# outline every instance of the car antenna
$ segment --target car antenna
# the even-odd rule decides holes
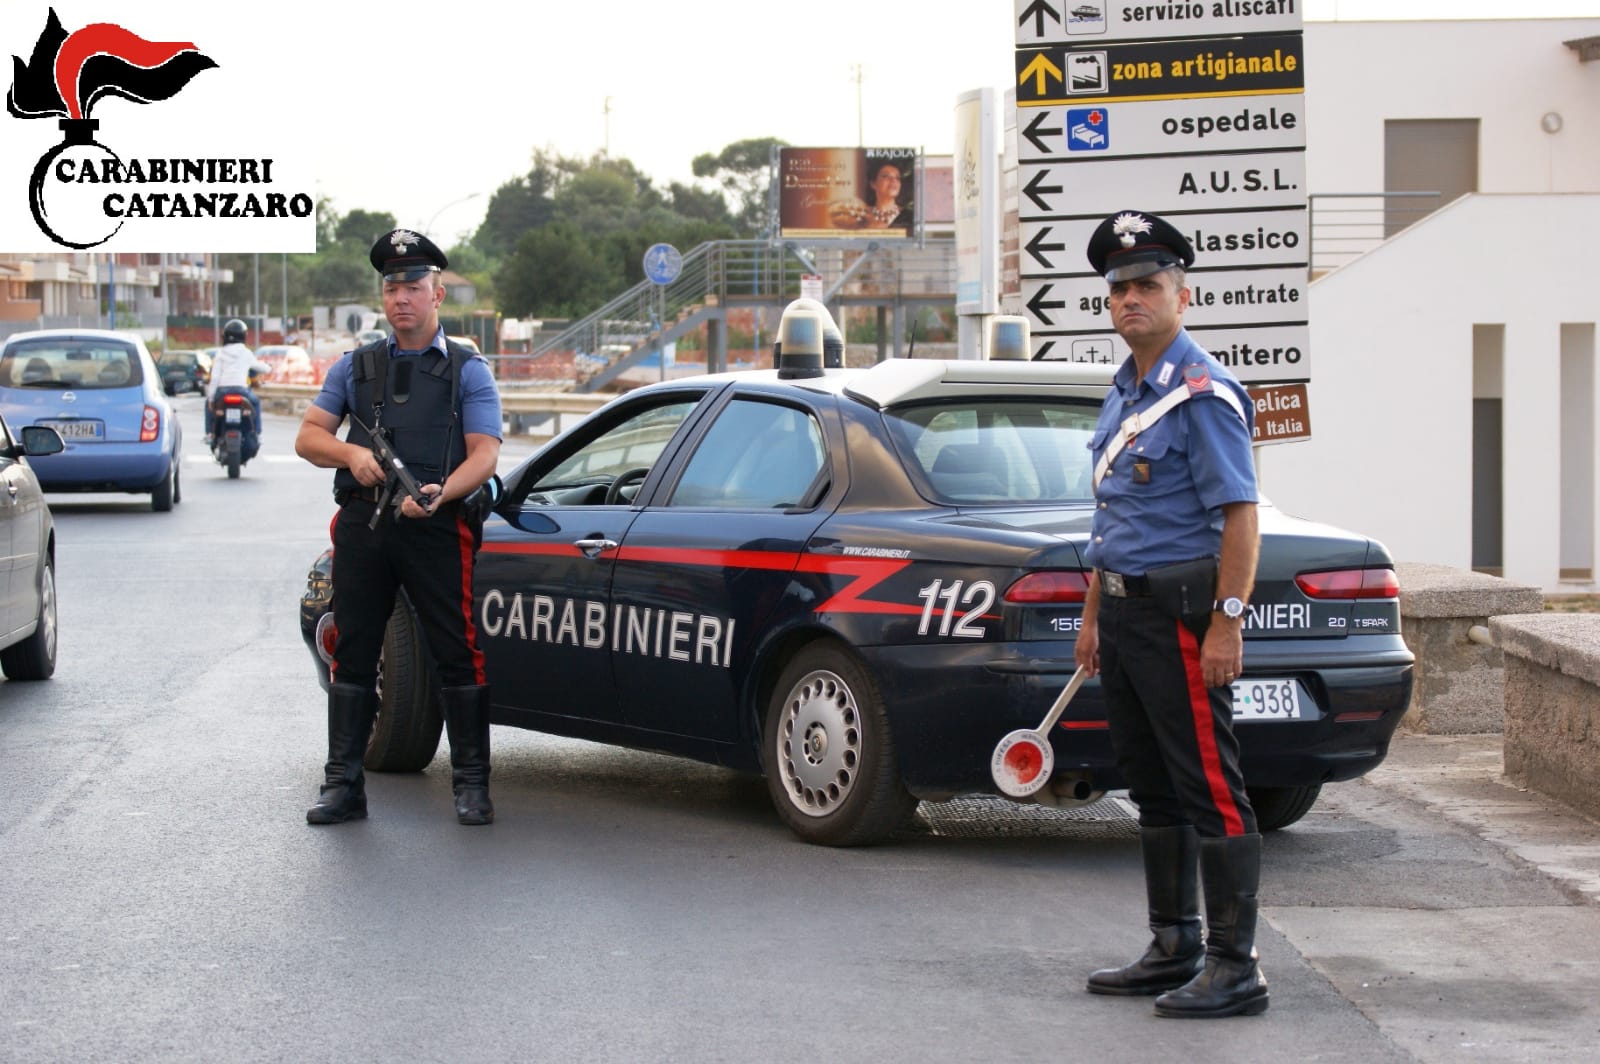
[[[910,331],[910,340],[906,356],[908,359],[914,357],[914,351],[916,336],[917,321],[913,320]]]

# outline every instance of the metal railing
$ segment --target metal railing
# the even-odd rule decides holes
[[[1441,192],[1433,191],[1397,191],[1372,193],[1327,193],[1310,195],[1308,216],[1310,276],[1314,278],[1337,268],[1372,250],[1389,238],[1440,207]]]
[[[580,387],[626,360],[635,359],[681,332],[697,326],[709,308],[720,314],[732,305],[780,305],[799,296],[802,276],[814,273],[841,280],[833,290],[825,290],[824,300],[885,304],[925,300],[954,302],[955,262],[953,240],[929,240],[921,247],[909,242],[852,242],[807,249],[793,243],[747,240],[705,242],[684,255],[680,275],[666,286],[643,280],[556,334],[538,342],[529,354],[503,353],[494,359],[497,377],[504,388],[560,389]]]

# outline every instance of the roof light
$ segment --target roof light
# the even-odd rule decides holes
[[[1027,318],[1013,315],[995,315],[989,319],[988,333],[987,358],[992,361],[1009,360],[1031,360],[1030,341],[1030,330]]]
[[[785,308],[779,327],[779,337],[775,351],[779,379],[801,379],[821,376],[823,371],[824,315],[796,300]]]
[[[1377,599],[1397,598],[1399,593],[1398,578],[1391,567],[1375,567],[1374,568],[1348,569],[1297,574],[1295,584],[1308,598],[1329,600]]]

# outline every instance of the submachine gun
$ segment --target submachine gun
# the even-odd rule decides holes
[[[352,421],[368,434],[372,452],[386,473],[386,479],[368,528],[375,529],[385,509],[392,509],[395,522],[400,520],[404,498],[409,497],[425,510],[429,508],[431,499],[408,470],[380,428],[369,427],[358,417],[351,413]]]

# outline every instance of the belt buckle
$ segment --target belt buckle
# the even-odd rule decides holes
[[[1127,593],[1125,582],[1122,575],[1114,572],[1102,570],[1101,576],[1104,587],[1108,594],[1115,597],[1126,597]]]

